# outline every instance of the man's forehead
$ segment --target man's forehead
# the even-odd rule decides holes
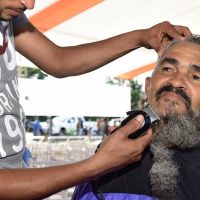
[[[177,64],[182,61],[186,62],[188,64],[186,65],[194,66],[192,65],[200,66],[200,44],[198,44],[191,42],[185,41],[181,41],[174,44],[173,44],[167,48],[166,49],[157,60],[155,68],[152,74],[153,75],[162,64],[166,62],[166,63],[173,64]]]
[[[161,56],[161,60],[166,54],[178,52],[184,53],[186,50],[188,54],[189,53],[191,52],[191,53],[195,51],[196,52],[200,52],[200,44],[198,44],[191,42],[185,41],[182,41],[175,43],[170,46],[167,48],[166,49]]]

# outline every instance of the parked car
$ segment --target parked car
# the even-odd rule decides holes
[[[58,116],[53,118],[52,119],[52,129],[51,134],[54,135],[76,135],[77,129],[77,125],[80,119],[83,123],[85,122],[85,118],[83,117],[76,117],[62,116]],[[40,122],[40,124],[42,128],[42,129],[46,134],[48,131],[49,125],[47,121],[43,122]]]

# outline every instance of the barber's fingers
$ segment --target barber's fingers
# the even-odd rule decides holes
[[[186,36],[187,37],[191,35],[192,35],[192,33],[188,27],[179,25],[174,25],[168,22],[164,22],[163,25],[163,30],[162,30],[160,35],[161,37],[161,45],[157,44],[154,49],[157,51],[158,55],[161,55],[163,52],[164,48],[174,40],[184,40]]]
[[[143,126],[144,122],[144,117],[142,115],[138,115],[132,119],[125,125],[120,128],[119,128],[117,132],[120,132],[118,133],[123,134],[124,137],[128,137],[131,133],[135,132]]]
[[[189,28],[184,26],[178,26],[180,25],[175,26],[171,25],[172,26],[169,26],[167,30],[165,31],[167,32],[163,32],[163,37],[161,42],[162,44],[158,50],[159,51],[157,51],[160,56],[162,54],[165,47],[173,41],[171,40],[184,40],[186,36],[187,37],[191,35],[192,35],[192,34]]]
[[[173,39],[178,39],[180,40],[185,38],[186,37],[190,36],[192,34],[189,28],[184,26],[176,25],[172,25],[170,24],[164,32],[166,34]]]
[[[123,137],[127,137],[127,139],[130,134],[133,134],[144,125],[144,117],[142,115],[138,115],[127,123],[126,125],[121,128],[120,127],[120,132],[125,136]],[[129,139],[131,143],[134,143],[138,145],[143,149],[149,145],[152,139],[152,129],[148,129],[145,134],[135,139]]]
[[[192,33],[188,27],[177,25],[175,25],[175,29],[177,30],[178,34],[180,34],[184,37],[188,37],[188,36],[192,35]],[[178,38],[176,39],[181,39],[178,35]]]

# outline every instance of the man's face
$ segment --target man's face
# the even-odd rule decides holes
[[[10,20],[14,17],[18,16],[19,15],[24,11],[27,9],[33,9],[35,4],[35,0],[0,0],[0,20]]]
[[[161,57],[155,70],[151,78],[146,79],[146,95],[150,104],[155,111],[161,116],[165,116],[168,114],[178,114],[183,113],[187,111],[192,111],[195,113],[199,113],[200,109],[200,45],[189,42],[184,41],[179,43],[175,44],[166,50]]]
[[[178,180],[180,176],[179,165],[177,165],[176,158],[174,155],[174,151],[178,149],[185,150],[200,147],[200,137],[199,137],[200,121],[200,45],[189,42],[182,41],[175,44],[170,47],[162,54],[157,66],[151,78],[146,79],[146,95],[150,104],[155,111],[161,118],[160,124],[156,127],[155,127],[152,141],[150,147],[154,157],[154,162],[150,171],[150,177],[152,189],[152,194],[159,199],[180,199],[178,191],[179,184]]]

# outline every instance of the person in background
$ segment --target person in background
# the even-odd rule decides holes
[[[98,130],[98,135],[104,137],[104,136],[108,131],[108,119],[105,117],[103,117],[99,119],[97,124]]]
[[[42,129],[40,123],[39,117],[36,117],[36,118],[32,123],[33,132],[34,136],[38,136],[42,135]]]
[[[84,134],[84,128],[83,121],[79,116],[78,121],[76,127],[76,131],[78,136],[83,136]]]
[[[47,137],[52,135],[52,133],[53,121],[51,116],[49,116],[46,121],[47,123],[47,134],[46,132]]]
[[[176,40],[169,45],[159,57],[156,67],[151,76],[146,79],[146,95],[147,99],[142,103],[150,106],[160,118],[160,122],[157,126],[152,127],[153,137],[150,147],[145,148],[140,160],[122,169],[98,178],[93,181],[80,185],[76,189],[72,200],[113,200],[111,199],[119,200],[123,199],[130,200],[199,200],[200,196],[200,173],[199,169],[200,165],[200,137],[199,133],[200,127],[200,98],[199,94],[200,90],[200,35],[193,35],[180,42]]]
[[[135,131],[143,124],[143,117],[139,115],[124,127],[119,129],[116,133],[106,138],[98,153],[85,160],[75,163],[45,168],[30,169],[25,167],[22,157],[26,146],[24,123],[25,115],[22,108],[19,103],[19,97],[17,81],[17,75],[15,55],[15,50],[24,56],[46,73],[58,78],[78,75],[95,70],[116,59],[138,48],[143,47],[150,49],[155,49],[158,53],[162,51],[164,46],[173,39],[178,39],[182,40],[187,36],[191,34],[190,30],[186,27],[172,24],[166,21],[155,25],[150,28],[132,31],[97,42],[68,47],[61,47],[56,45],[35,28],[26,17],[24,13],[25,9],[33,9],[35,4],[35,0],[0,0],[0,33],[1,37],[0,44],[0,74],[1,98],[3,99],[0,103],[0,143],[0,199],[7,200],[34,200],[42,199],[55,193],[86,181],[92,180],[97,177],[136,161],[140,159],[143,151],[149,144],[153,135],[150,130],[146,135],[134,141],[128,139],[128,135],[133,131]]]

